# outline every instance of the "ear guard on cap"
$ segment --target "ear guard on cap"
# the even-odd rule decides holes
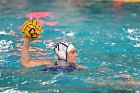
[[[65,42],[60,42],[56,44],[54,49],[55,51],[56,56],[57,54],[58,59],[62,60],[67,61],[67,52],[68,52],[74,48],[74,47],[71,43]]]
[[[68,46],[71,44],[67,42],[60,42],[56,44],[54,50],[55,48],[55,54],[57,55],[58,59],[62,60],[67,61],[67,52]]]
[[[64,60],[66,59],[65,56],[66,58],[66,53],[63,51],[58,51],[58,57]]]

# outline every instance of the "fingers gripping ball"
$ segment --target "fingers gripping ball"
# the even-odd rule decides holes
[[[35,20],[27,20],[22,26],[22,32],[25,37],[32,41],[33,39],[34,41],[37,37],[38,39],[38,37],[41,33],[41,31],[42,29],[40,24]]]

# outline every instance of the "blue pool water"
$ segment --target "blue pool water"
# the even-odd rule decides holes
[[[29,93],[27,92],[44,93],[48,92],[53,93],[57,92],[66,93],[104,93],[139,93],[140,91],[140,30],[140,3],[123,3],[120,6],[116,6],[114,2],[106,2],[108,1],[99,2],[92,0],[23,0],[17,0],[14,2],[11,0],[1,0],[0,11],[0,76],[0,92],[14,93],[18,92]],[[28,19],[24,15],[30,12],[54,12],[51,16],[39,19],[45,22],[58,22],[58,24],[54,26],[47,25],[45,24],[42,26],[43,30],[42,29],[41,37],[36,40],[40,40],[43,42],[31,42],[31,46],[35,48],[40,48],[39,50],[35,49],[31,51],[31,59],[47,59],[55,61],[54,56],[54,51],[50,46],[59,41],[65,40],[73,43],[76,47],[78,55],[78,63],[89,67],[88,69],[69,72],[68,73],[60,72],[36,72],[36,70],[44,68],[44,66],[41,66],[33,68],[24,68],[19,64],[20,60],[20,50],[19,46],[22,46],[23,42],[22,40],[23,36],[20,29],[21,25]],[[125,82],[122,77],[127,74],[137,81],[135,84]],[[51,40],[51,42],[46,42],[43,40]],[[38,55],[37,52],[44,53]]]

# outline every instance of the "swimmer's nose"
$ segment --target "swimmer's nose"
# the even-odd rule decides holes
[[[75,57],[79,56],[77,55],[79,54],[75,53]]]

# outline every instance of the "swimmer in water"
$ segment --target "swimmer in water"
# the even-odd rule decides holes
[[[41,70],[44,71],[61,71],[68,70],[72,71],[70,70],[81,69],[86,68],[88,67],[78,64],[76,64],[77,58],[78,55],[77,55],[75,51],[75,47],[70,43],[66,42],[61,42],[57,43],[54,47],[55,53],[58,59],[58,61],[57,62],[53,62],[49,60],[33,60],[29,58],[29,52],[30,40],[26,38],[25,39],[22,47],[21,54],[21,59],[20,64],[25,67],[33,67],[41,65],[49,65],[49,67]]]

